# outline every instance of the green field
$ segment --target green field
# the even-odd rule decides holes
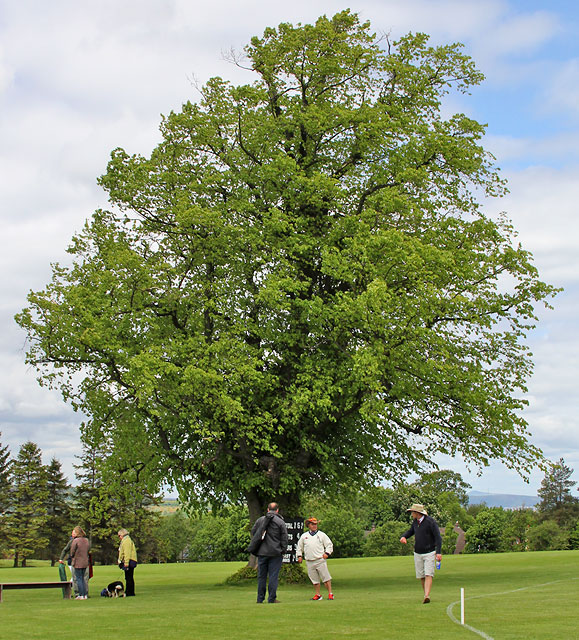
[[[278,592],[279,605],[256,605],[256,585],[226,587],[221,583],[243,563],[203,563],[139,566],[135,572],[137,598],[107,599],[99,597],[100,590],[109,582],[123,576],[115,566],[95,567],[95,575],[90,584],[91,596],[87,601],[64,601],[59,590],[12,590],[4,592],[4,600],[0,606],[0,638],[57,640],[130,639],[260,639],[273,638],[282,640],[306,637],[339,638],[400,638],[423,637],[433,639],[486,637],[497,639],[579,638],[579,583],[576,568],[579,563],[579,551],[444,557],[442,569],[435,578],[431,604],[423,605],[418,581],[413,577],[412,557],[347,559],[330,561],[336,601],[310,602],[313,589],[308,586],[281,586]],[[15,569],[1,566],[0,582],[57,580],[57,569],[44,566]],[[460,620],[460,604],[449,606],[459,600],[461,586],[466,590],[465,623],[480,633],[461,626],[452,621],[449,612]]]

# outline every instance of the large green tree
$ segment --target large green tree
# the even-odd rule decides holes
[[[458,44],[432,48],[425,34],[408,35],[397,42],[377,39],[368,25],[346,10],[309,26],[282,24],[253,39],[237,61],[255,81],[238,87],[216,77],[200,88],[200,99],[163,118],[160,143],[147,158],[116,149],[100,184],[110,193],[111,211],[97,211],[71,244],[72,267],[56,266],[47,289],[29,295],[29,306],[16,319],[30,336],[29,362],[91,419],[86,428],[102,435],[126,465],[157,481],[165,479],[179,488],[183,497],[246,500],[253,520],[273,497],[286,513],[296,513],[303,490],[368,483],[427,467],[435,453],[458,454],[479,465],[496,458],[524,472],[541,456],[527,441],[522,394],[532,366],[523,338],[535,322],[534,305],[554,294],[540,279],[528,253],[517,244],[509,222],[485,217],[478,198],[503,195],[505,188],[481,142],[484,126],[460,113],[446,118],[441,107],[447,91],[466,92],[483,78]]]

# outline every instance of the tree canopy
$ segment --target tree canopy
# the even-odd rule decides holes
[[[43,291],[29,294],[29,307],[16,317],[29,336],[28,362],[38,367],[43,382],[60,388],[67,399],[88,416],[84,435],[108,448],[128,472],[177,486],[182,496],[247,501],[254,519],[273,496],[289,514],[297,509],[302,492],[313,487],[357,486],[427,468],[436,453],[457,454],[478,465],[496,458],[524,473],[541,455],[527,440],[523,393],[532,366],[523,338],[535,322],[535,303],[546,302],[555,290],[540,280],[529,253],[517,244],[509,220],[486,217],[480,200],[504,194],[505,188],[481,142],[485,127],[462,113],[446,117],[441,104],[448,91],[466,92],[483,78],[458,44],[432,47],[425,34],[411,34],[395,42],[377,39],[369,24],[346,11],[309,25],[282,24],[253,39],[237,60],[255,80],[239,87],[215,77],[200,88],[200,98],[163,118],[160,143],[147,158],[116,149],[100,184],[110,194],[111,211],[97,210],[71,244],[72,267],[54,266],[52,280]]]

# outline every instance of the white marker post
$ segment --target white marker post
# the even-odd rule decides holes
[[[461,588],[461,625],[464,625],[464,588]]]

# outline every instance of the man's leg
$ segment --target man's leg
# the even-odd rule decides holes
[[[257,602],[260,603],[264,602],[265,598],[266,590],[267,578],[269,562],[269,558],[265,556],[258,556],[258,585]]]
[[[424,598],[423,603],[430,603],[430,595],[432,584],[434,572],[435,562],[435,552],[424,555],[424,577],[422,581],[424,593]]]
[[[273,604],[276,600],[277,596],[277,590],[279,578],[279,575],[283,560],[283,556],[278,556],[269,558],[269,573],[268,596],[268,602]]]
[[[324,583],[328,591],[328,594],[332,593],[331,580],[329,580]]]
[[[432,576],[426,575],[423,582],[424,594],[425,598],[429,598],[433,580]]]

